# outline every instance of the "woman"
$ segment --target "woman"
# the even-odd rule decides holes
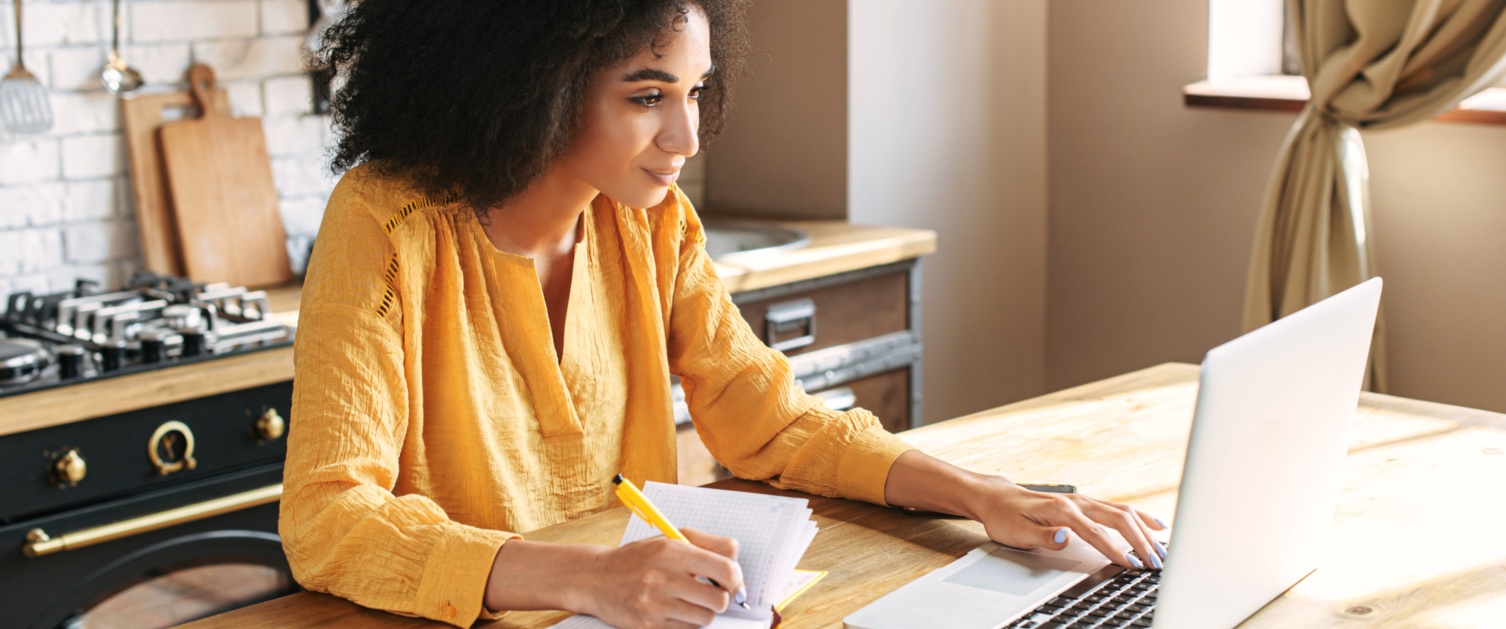
[[[332,32],[326,54],[348,79],[334,102],[341,137],[333,165],[347,171],[330,200],[306,280],[296,348],[296,383],[280,528],[290,563],[301,584],[376,608],[466,625],[500,610],[551,608],[589,613],[617,626],[687,626],[708,622],[741,584],[732,540],[688,531],[694,546],[657,538],[617,548],[530,542],[516,534],[613,507],[610,480],[618,471],[636,481],[674,482],[676,470],[669,377],[680,375],[698,432],[717,459],[739,476],[812,493],[964,515],[982,522],[991,538],[1016,547],[1063,547],[1070,528],[1122,566],[1140,563],[1105,527],[1116,529],[1139,556],[1159,567],[1163,551],[1149,540],[1156,520],[1119,504],[1028,492],[1003,479],[966,472],[915,451],[890,434],[867,411],[832,412],[794,386],[786,359],[761,344],[736,312],[704,251],[701,222],[674,182],[680,168],[721,125],[744,40],[738,0],[654,0],[521,2],[362,0]]]

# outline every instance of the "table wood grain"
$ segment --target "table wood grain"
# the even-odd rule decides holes
[[[1506,454],[1506,415],[1369,393],[1362,396],[1346,467],[1334,535],[1319,569],[1242,625],[1249,628],[1330,627],[1480,628],[1501,626],[1506,610]],[[1130,503],[1171,521],[1197,386],[1195,365],[1166,364],[904,433],[903,438],[928,452],[971,470],[1005,475],[1018,482],[1067,482],[1094,496]],[[981,526],[969,521],[918,515],[840,499],[810,498],[821,531],[799,567],[832,572],[785,611],[785,627],[840,627],[843,616],[986,542]],[[437,623],[369,610],[326,594],[301,593],[192,623],[192,629],[337,626],[388,627],[439,627]],[[625,527],[627,512],[616,509],[527,534],[528,539],[615,545]],[[526,612],[477,627],[545,627],[567,616],[561,612]],[[728,489],[805,496],[733,479],[714,485]]]

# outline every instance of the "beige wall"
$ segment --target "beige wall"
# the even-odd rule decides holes
[[[1045,242],[1046,225],[1045,44],[1046,0],[954,0],[942,3],[913,0],[865,0],[849,3],[848,214],[852,222],[929,228],[939,233],[939,252],[924,261],[925,420],[943,420],[1044,392]]]
[[[707,149],[706,212],[847,219],[856,223],[927,228],[939,233],[939,251],[923,261],[924,421],[935,422],[1044,393],[1046,251],[1046,0],[852,0],[756,0],[751,11],[752,75],[743,84],[725,136]]]
[[[1205,76],[1208,0],[1051,0],[1048,31],[1049,207],[1046,386],[1055,389],[1167,360],[1198,361],[1205,350],[1238,334],[1246,260],[1262,190],[1279,145],[1294,115],[1185,109],[1179,88]],[[1506,411],[1506,388],[1498,384],[1506,362],[1506,182],[1506,128],[1452,123],[1430,123],[1407,129],[1367,134],[1379,270],[1387,280],[1383,309],[1389,324],[1393,394]]]
[[[841,219],[846,217],[847,187],[847,3],[843,0],[759,0],[751,5],[748,16],[751,50],[723,136],[706,147],[706,213],[751,216],[793,216],[816,219]]]

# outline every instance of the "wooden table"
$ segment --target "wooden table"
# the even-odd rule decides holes
[[[1243,627],[1506,627],[1506,415],[1365,393],[1354,432],[1330,553],[1313,574],[1247,621]],[[1196,390],[1196,365],[1167,364],[904,433],[904,439],[939,457],[977,471],[1003,474],[1018,482],[1068,482],[1095,496],[1133,504],[1171,520]],[[987,540],[977,523],[928,517],[841,500],[811,499],[821,531],[800,567],[832,571],[829,576],[787,609],[785,626],[792,628],[840,626],[842,617],[905,583],[946,564]],[[327,594],[301,593],[193,623],[192,628],[352,626],[369,627],[437,627],[436,623],[367,610]],[[530,540],[616,544],[628,515],[618,509],[530,533]],[[559,611],[512,614],[492,627],[544,627],[566,616]],[[718,487],[781,494],[761,484],[733,480]]]

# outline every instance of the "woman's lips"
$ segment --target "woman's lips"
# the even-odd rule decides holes
[[[653,180],[660,185],[667,186],[671,185],[677,180],[680,173],[678,169],[672,171],[658,172],[650,170],[646,168],[642,170]]]

